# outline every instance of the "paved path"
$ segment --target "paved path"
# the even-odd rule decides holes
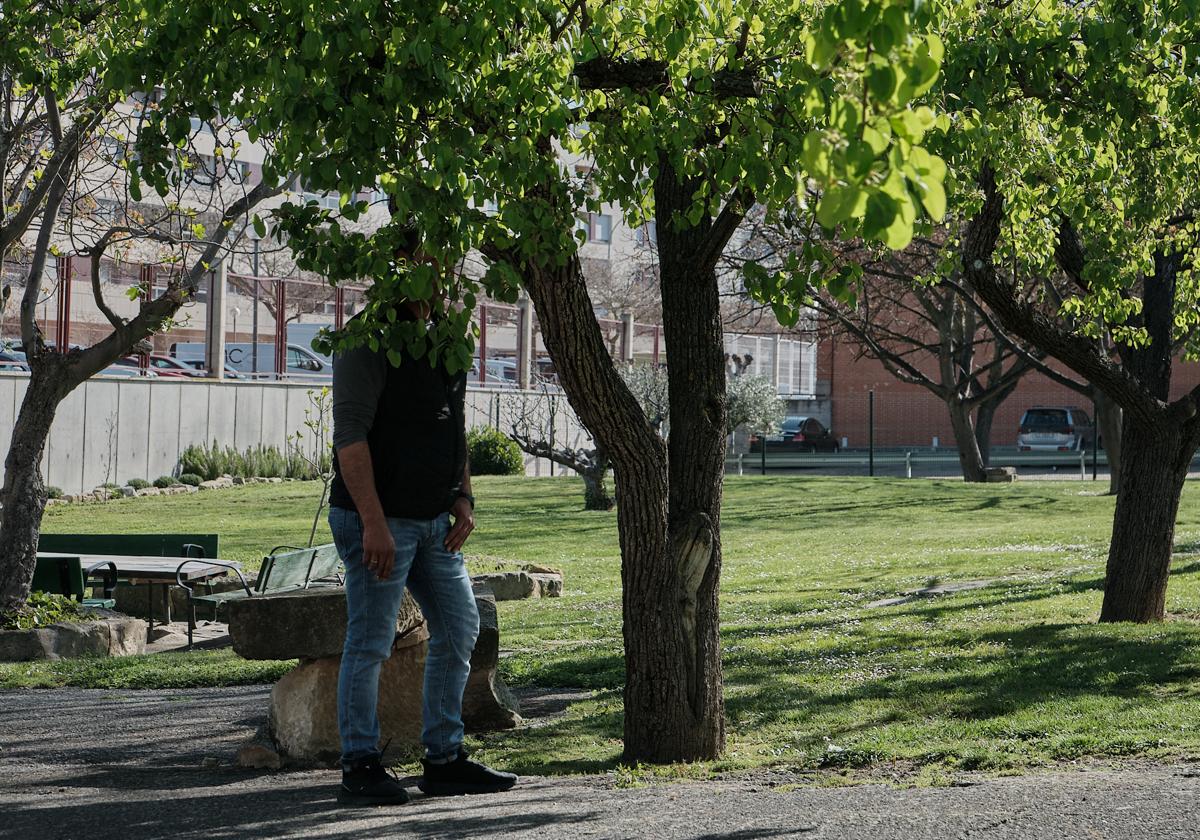
[[[336,774],[329,772],[254,773],[227,766],[235,745],[260,725],[268,693],[266,687],[145,692],[64,690],[0,692],[0,837],[24,840],[182,838],[310,837],[317,838],[671,838],[744,840],[789,837],[860,840],[977,840],[1103,840],[1200,838],[1200,765],[1125,765],[1125,769],[1096,769],[978,780],[964,787],[901,790],[875,785],[844,788],[789,788],[786,773],[765,773],[712,782],[668,784],[636,789],[613,789],[607,777],[528,778],[509,794],[487,798],[417,799],[400,809],[343,811],[333,801]]]

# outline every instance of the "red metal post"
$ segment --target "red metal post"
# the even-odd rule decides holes
[[[275,368],[276,378],[282,378],[287,372],[286,362],[287,358],[286,335],[286,291],[284,281],[280,278],[276,283],[276,309],[274,346],[275,356]]]
[[[339,286],[335,290],[335,304],[334,325],[335,329],[339,330],[344,326],[345,314],[345,289]]]
[[[482,387],[487,384],[486,377],[487,372],[486,368],[487,356],[487,307],[485,303],[479,306],[479,324],[480,328],[479,351],[479,370],[478,377],[479,383]]]
[[[70,347],[71,303],[71,290],[73,275],[73,257],[57,257],[57,276],[58,280],[57,301],[57,314],[55,338],[55,347],[61,352],[66,352]]]
[[[156,272],[154,266],[147,264],[142,264],[139,271],[139,280],[140,298],[144,304],[154,299],[154,286],[156,279]],[[139,368],[143,374],[149,369],[149,353],[138,353]]]

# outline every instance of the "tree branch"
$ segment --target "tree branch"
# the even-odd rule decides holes
[[[626,89],[647,93],[665,93],[670,83],[667,63],[656,59],[615,59],[602,56],[579,63],[575,67],[575,75],[582,90],[616,91]],[[718,70],[708,79],[711,93],[718,98],[758,98],[761,94],[761,81],[747,70]],[[689,90],[695,90],[695,82],[689,79],[685,86]]]
[[[1129,372],[1102,354],[1091,340],[1064,330],[1043,314],[1018,300],[1013,285],[1001,279],[996,271],[993,259],[1004,214],[1004,201],[997,185],[994,171],[989,163],[984,163],[978,178],[986,199],[975,217],[967,224],[963,238],[963,269],[968,282],[1008,329],[1030,344],[1058,358],[1094,385],[1101,388],[1137,419],[1149,425],[1160,419],[1163,406],[1149,395]]]

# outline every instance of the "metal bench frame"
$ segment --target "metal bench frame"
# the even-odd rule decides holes
[[[196,624],[196,602],[206,602],[214,604],[214,616],[224,601],[242,598],[259,597],[275,592],[307,589],[314,584],[325,585],[324,578],[312,580],[313,567],[321,550],[331,548],[332,544],[304,548],[286,545],[275,546],[263,559],[263,565],[252,589],[236,565],[212,560],[202,560],[207,564],[226,566],[237,574],[242,590],[227,593],[228,597],[216,601],[210,587],[209,595],[196,595],[193,587],[182,581],[181,572],[193,559],[181,563],[176,573],[176,584],[187,591],[188,609],[188,648],[193,646],[193,631]],[[284,554],[308,552],[309,556],[302,584],[289,584],[275,588],[270,586],[270,578],[282,549]],[[343,584],[343,575],[335,572],[337,586]]]

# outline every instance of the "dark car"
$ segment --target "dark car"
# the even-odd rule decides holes
[[[811,452],[821,451],[828,452],[837,452],[841,448],[832,431],[828,429],[816,418],[804,416],[790,416],[785,418],[778,434],[765,436],[767,450]],[[761,452],[762,440],[758,435],[752,435],[750,439],[750,452]]]
[[[1021,418],[1017,443],[1020,452],[1048,451],[1077,451],[1090,448],[1095,434],[1094,424],[1086,412],[1074,407],[1039,406],[1028,409]]]

